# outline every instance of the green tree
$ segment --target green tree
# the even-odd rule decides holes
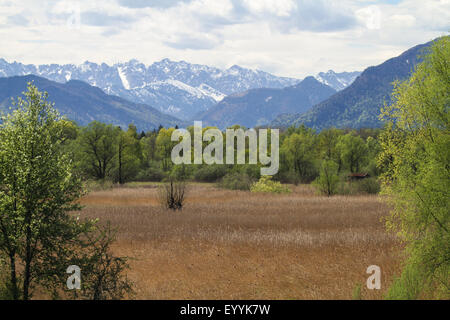
[[[142,152],[142,162],[144,167],[147,168],[149,167],[151,162],[156,160],[156,143],[157,133],[155,132],[150,132],[146,134],[146,136],[140,139],[140,143]]]
[[[310,130],[301,127],[284,139],[280,151],[281,164],[283,163],[296,175],[301,182],[308,182],[313,181],[317,174],[315,164],[317,150],[316,147],[316,135]]]
[[[40,270],[49,253],[46,249],[40,250],[40,248],[59,248],[60,241],[71,237],[85,229],[83,225],[78,225],[68,216],[68,212],[80,208],[74,201],[82,195],[81,181],[72,174],[72,160],[61,152],[61,145],[64,139],[64,128],[57,113],[47,101],[47,95],[40,92],[30,83],[24,99],[19,98],[16,104],[17,109],[2,119],[3,123],[0,128],[0,250],[9,257],[10,280],[8,284],[12,299],[22,298],[26,300],[30,298],[34,282],[44,281],[46,277],[38,278],[45,274]]]
[[[388,122],[380,140],[382,149],[378,161],[386,170],[382,176],[384,193],[389,195],[388,199],[394,208],[387,224],[391,230],[395,230],[406,244],[407,259],[402,273],[390,289],[388,298],[413,299],[423,297],[450,298],[450,237],[449,233],[450,225],[449,215],[450,201],[450,133],[449,128],[450,84],[450,38],[447,36],[434,43],[430,52],[424,59],[410,79],[402,83],[397,83],[393,95],[393,104],[383,110],[382,119]]]
[[[328,196],[332,196],[336,193],[339,182],[338,169],[338,165],[334,161],[330,160],[324,160],[321,167],[319,176],[313,183],[319,191],[319,192]]]
[[[318,148],[320,151],[320,157],[325,160],[332,160],[338,164],[338,174],[342,169],[342,161],[340,151],[337,145],[340,136],[343,135],[342,130],[332,128],[321,131],[318,136]]]
[[[54,298],[64,290],[67,267],[75,263],[81,267],[86,277],[83,283],[84,298],[95,298],[84,288],[96,288],[96,297],[119,297],[130,290],[130,282],[122,277],[122,271],[127,267],[125,258],[115,257],[110,254],[110,244],[114,240],[108,228],[103,231],[93,220],[81,221],[68,213],[81,209],[77,201],[83,193],[81,180],[74,173],[74,165],[70,155],[64,152],[64,144],[67,136],[66,123],[47,101],[47,94],[39,92],[35,86],[29,83],[28,91],[24,93],[25,99],[19,98],[14,104],[16,108],[13,112],[1,119],[0,132],[0,256],[7,256],[8,277],[6,285],[6,298],[27,300],[31,298],[35,289],[39,287],[41,292],[50,292]],[[105,277],[94,274],[92,270],[99,270],[109,274]]]
[[[371,136],[369,136],[366,141],[367,153],[367,157],[365,170],[372,176],[379,176],[381,172],[380,168],[377,165],[377,160],[378,156],[381,151],[381,147],[378,139],[374,138]]]
[[[339,156],[336,147],[337,142],[340,135],[340,130],[332,128],[331,129],[327,129],[320,132],[318,136],[318,146],[321,152],[321,157],[325,159],[335,159],[339,158]]]
[[[157,136],[156,141],[156,146],[157,154],[162,163],[162,167],[164,171],[169,171],[172,166],[171,154],[173,148],[178,142],[172,142],[171,139],[172,134],[175,129],[173,128],[166,129],[161,127]]]
[[[82,170],[88,174],[86,175],[100,179],[104,179],[109,176],[114,164],[114,158],[116,154],[116,130],[112,125],[108,125],[95,121],[82,129],[79,137],[80,153],[80,162]]]
[[[363,139],[359,136],[355,136],[354,131],[345,135],[339,137],[337,145],[341,158],[344,167],[351,171],[349,172],[355,173],[359,172],[361,168],[365,163],[367,159],[367,147]]]
[[[136,175],[139,169],[142,159],[142,155],[141,146],[139,142],[138,137],[135,126],[130,126],[126,132],[122,131],[121,128],[117,128],[115,135],[116,135],[116,158],[115,156],[116,162],[115,175],[116,181],[122,184],[127,180],[131,178]]]

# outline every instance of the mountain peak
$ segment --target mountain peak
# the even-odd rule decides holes
[[[165,58],[160,61],[156,63],[158,64],[171,64],[175,62],[168,58]]]
[[[307,76],[301,83],[305,82],[306,83],[319,83],[319,82],[315,77],[311,76]]]
[[[140,64],[142,63],[138,60],[134,58],[130,59],[127,63],[127,64],[134,65]]]
[[[341,91],[353,83],[357,77],[362,73],[357,71],[355,72],[347,72],[337,73],[331,69],[326,72],[321,72],[315,77],[318,81],[331,87],[337,91]]]

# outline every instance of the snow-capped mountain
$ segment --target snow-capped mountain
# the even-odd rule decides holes
[[[111,66],[104,63],[98,64],[87,61],[80,65],[69,64],[63,65],[26,65],[17,62],[9,63],[5,59],[0,59],[0,77],[21,76],[31,74],[46,78],[53,81],[63,83],[73,80],[80,80],[102,89],[105,93],[118,96],[134,102],[150,105],[164,112],[182,119],[189,119],[194,115],[206,110],[221,101],[225,96],[255,88],[282,88],[297,84],[301,80],[290,78],[278,77],[262,71],[246,69],[235,65],[228,69],[224,70],[204,65],[192,64],[183,61],[177,62],[166,59],[147,66],[134,59],[124,63],[115,64]]]
[[[337,91],[341,91],[353,83],[357,77],[362,73],[357,71],[355,72],[347,72],[337,73],[332,70],[327,71],[329,72],[322,72],[318,74],[315,78],[319,81],[331,87]]]

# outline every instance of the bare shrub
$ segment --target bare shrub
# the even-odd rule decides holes
[[[170,181],[159,188],[159,198],[160,202],[164,208],[172,210],[182,210],[184,204],[186,192],[186,183],[183,181],[178,181],[174,179],[170,179]]]

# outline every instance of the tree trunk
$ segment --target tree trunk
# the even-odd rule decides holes
[[[119,162],[119,173],[118,171],[119,177],[119,184],[123,185],[122,169],[122,150],[120,146],[119,148],[119,156],[118,154],[119,158],[118,160]]]
[[[32,258],[31,249],[31,214],[30,212],[27,212],[25,223],[26,227],[26,236],[25,259],[24,277],[23,288],[23,299],[25,300],[29,300],[29,290],[31,275],[31,262]]]
[[[16,266],[15,257],[15,253],[10,253],[9,259],[10,257],[10,274],[11,280],[10,278],[11,284],[10,282],[12,295],[13,300],[18,300],[19,298],[19,291],[17,285]]]

